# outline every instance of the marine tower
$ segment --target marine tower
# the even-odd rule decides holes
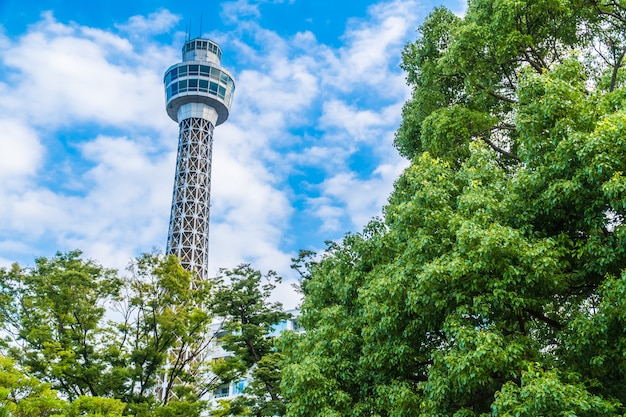
[[[206,279],[208,275],[208,250],[213,129],[227,120],[229,113],[235,87],[235,83],[231,74],[221,66],[222,50],[218,44],[208,39],[196,38],[185,42],[182,51],[182,61],[168,68],[164,77],[166,100],[166,109],[170,118],[179,124],[179,136],[176,167],[166,253],[176,255],[185,269],[196,272],[198,279]]]

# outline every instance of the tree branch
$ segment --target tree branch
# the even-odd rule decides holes
[[[485,137],[479,137],[479,139],[483,141],[487,144],[495,151],[499,153],[504,156],[508,157],[517,161],[520,162],[521,160],[518,156],[512,153],[501,148],[491,141]]]
[[[523,310],[528,313],[530,316],[539,320],[559,330],[560,330],[564,329],[564,325],[557,321],[546,316],[541,312],[540,312],[533,310],[527,308]]]

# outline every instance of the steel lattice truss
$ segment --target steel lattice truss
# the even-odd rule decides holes
[[[196,272],[199,279],[206,279],[208,274],[208,250],[211,166],[213,125],[210,121],[200,118],[189,118],[180,122],[179,139],[175,179],[167,245],[167,253],[176,255],[185,269]]]

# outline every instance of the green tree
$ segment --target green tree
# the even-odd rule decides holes
[[[205,382],[209,371],[202,360],[211,339],[210,326],[212,319],[209,309],[209,283],[195,281],[193,274],[183,269],[173,255],[163,259],[152,255],[143,255],[131,266],[132,276],[127,281],[116,307],[124,319],[109,323],[110,336],[107,349],[115,360],[121,379],[113,382],[125,390],[118,395],[128,403],[144,403],[154,400],[155,392],[164,405],[172,399],[195,402],[206,392]]]
[[[212,311],[224,320],[219,331],[224,334],[220,339],[223,348],[233,354],[214,364],[213,369],[220,383],[227,383],[248,380],[243,394],[228,402],[222,401],[218,410],[214,410],[211,414],[227,416],[276,416],[284,414],[284,405],[280,387],[280,362],[283,356],[276,347],[276,338],[273,334],[274,326],[289,318],[290,314],[284,312],[280,303],[271,303],[270,298],[280,278],[272,270],[265,275],[245,264],[229,270],[223,268],[215,281],[215,290],[213,296]]]
[[[80,415],[116,415],[119,404],[125,404],[125,412],[134,415],[179,415],[190,416],[199,415],[207,404],[199,399],[209,388],[206,383],[210,370],[203,360],[211,335],[209,329],[212,319],[208,306],[210,288],[204,283],[195,282],[193,274],[184,270],[173,256],[163,258],[153,255],[144,255],[136,260],[130,268],[131,275],[124,279],[118,277],[116,272],[103,268],[91,260],[83,260],[78,250],[50,258],[37,258],[34,268],[22,268],[16,265],[7,270],[0,270],[0,310],[10,337],[8,353],[37,379],[49,384],[72,403],[68,412]]]
[[[412,164],[397,181],[382,219],[374,219],[362,233],[346,236],[340,243],[330,244],[318,263],[310,263],[301,287],[305,296],[300,321],[308,332],[289,336],[282,382],[288,416],[538,416],[607,416],[624,414],[626,369],[624,344],[626,261],[626,109],[626,90],[623,65],[626,7],[622,1],[546,1],[470,0],[466,17],[460,18],[439,7],[423,23],[419,40],[406,46],[402,62],[414,95],[405,107],[395,143],[402,154],[412,159]]]
[[[33,374],[72,400],[82,395],[101,395],[107,376],[107,364],[100,344],[105,330],[101,325],[106,309],[106,304],[116,297],[121,284],[114,271],[105,269],[93,262],[81,260],[79,250],[63,254],[59,253],[52,259],[37,258],[34,267],[25,269],[15,265],[10,270],[0,272],[3,294],[12,295],[12,301],[3,304],[5,315],[10,317],[8,330],[14,337],[16,342],[10,350],[11,354],[24,366],[29,368]]]

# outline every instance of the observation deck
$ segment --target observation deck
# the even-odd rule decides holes
[[[171,119],[178,122],[190,117],[209,118],[216,126],[225,122],[228,118],[235,87],[235,81],[231,74],[221,66],[222,51],[219,45],[207,39],[196,38],[187,41],[182,50],[183,62],[170,66],[165,73],[164,80],[166,99],[166,110]],[[206,109],[204,105],[215,110],[216,116]]]

